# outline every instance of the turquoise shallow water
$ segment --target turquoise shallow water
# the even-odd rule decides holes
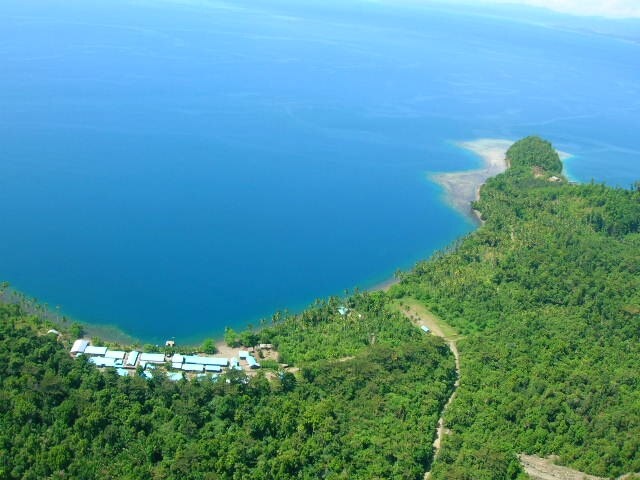
[[[454,141],[485,137],[515,139],[535,132],[548,138],[560,148],[576,155],[567,163],[572,177],[626,186],[640,177],[640,93],[639,44],[602,35],[572,32],[548,22],[541,26],[519,23],[496,16],[454,13],[434,7],[394,7],[371,3],[160,1],[66,1],[4,0],[0,6],[0,52],[4,66],[0,73],[0,200],[3,214],[0,229],[0,278],[83,321],[114,325],[148,342],[175,336],[183,342],[222,332],[224,325],[243,326],[282,308],[299,309],[318,297],[342,293],[347,288],[372,286],[473,229],[472,223],[443,204],[439,188],[426,180],[426,172],[473,168],[480,160],[452,146]],[[626,23],[624,31],[640,32],[638,24]]]

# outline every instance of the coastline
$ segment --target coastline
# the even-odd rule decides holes
[[[469,151],[482,159],[483,164],[480,168],[455,172],[434,172],[428,174],[428,178],[442,187],[444,200],[448,204],[476,224],[482,224],[478,214],[471,207],[471,203],[478,199],[481,186],[491,177],[504,172],[507,168],[506,153],[513,141],[505,139],[481,138],[476,140],[456,142],[455,146]],[[143,343],[142,339],[135,338],[119,327],[112,325],[107,325],[80,321],[84,328],[86,337],[97,336],[107,342],[122,344],[139,344]],[[391,277],[366,289],[368,292],[387,291],[401,280]],[[221,334],[214,334],[203,338],[211,338],[218,344],[223,343]],[[572,156],[564,152],[558,152],[563,160]],[[190,339],[185,345],[195,345],[194,339]],[[78,320],[68,319],[72,322]]]
[[[398,284],[401,280],[394,276],[382,282],[378,283],[367,289],[368,292],[374,292],[381,291],[386,292],[394,285]]]
[[[481,221],[471,208],[471,203],[479,199],[480,189],[487,179],[503,172],[507,169],[506,152],[514,141],[503,139],[482,138],[473,141],[455,142],[456,146],[470,151],[482,159],[484,164],[481,168],[457,172],[438,172],[429,174],[429,179],[442,187],[445,200],[449,205],[476,223]]]

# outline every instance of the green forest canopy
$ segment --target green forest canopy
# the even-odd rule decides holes
[[[112,370],[100,372],[83,357],[73,360],[55,336],[42,334],[49,327],[26,315],[15,305],[0,305],[0,479],[84,478],[160,479],[418,479],[432,462],[432,446],[440,410],[450,395],[455,376],[453,357],[441,340],[420,333],[405,317],[379,309],[381,294],[354,295],[350,301],[358,316],[344,317],[336,313],[331,302],[320,302],[302,315],[288,318],[272,330],[292,332],[290,339],[280,342],[284,354],[302,368],[297,375],[282,370],[270,381],[263,373],[251,378],[234,369],[214,382],[210,379],[172,382],[160,374],[148,381],[138,376],[120,377]],[[299,348],[294,331],[313,340],[313,354]],[[351,328],[355,318],[367,332],[366,337]],[[375,343],[369,336],[378,331]]]
[[[640,471],[640,268],[640,191],[612,188],[601,185],[571,185],[564,182],[550,182],[540,169],[560,174],[554,166],[556,157],[550,144],[530,136],[509,149],[512,168],[487,182],[476,205],[486,223],[450,250],[416,266],[390,294],[396,297],[410,296],[417,298],[466,336],[459,344],[462,360],[461,386],[445,421],[453,433],[447,437],[432,474],[435,479],[481,479],[516,478],[519,474],[514,454],[559,455],[562,462],[589,473],[607,477]]]
[[[163,378],[118,377],[113,371],[101,372],[84,360],[71,360],[66,347],[51,335],[42,335],[47,327],[15,305],[0,305],[0,479],[84,478],[269,479],[310,478],[419,479],[432,462],[432,445],[439,413],[451,393],[455,376],[452,354],[441,340],[423,334],[391,306],[402,297],[417,299],[464,335],[459,344],[462,365],[461,386],[445,418],[449,434],[431,472],[436,479],[506,479],[525,478],[515,454],[559,455],[562,462],[589,473],[606,476],[640,471],[640,326],[640,192],[597,185],[570,185],[566,181],[550,182],[548,176],[562,174],[558,157],[548,142],[529,136],[509,149],[510,169],[487,182],[476,205],[486,223],[475,232],[401,276],[403,281],[388,293],[363,293],[320,301],[299,315],[275,314],[271,326],[238,336],[275,344],[283,360],[301,369],[295,374],[281,371],[270,381],[264,374],[250,379],[236,371],[218,381],[170,382]],[[349,307],[349,316],[336,313],[340,304]]]
[[[518,169],[522,167],[536,167],[549,173],[554,174],[560,174],[563,168],[562,163],[556,150],[552,147],[551,143],[536,136],[529,136],[514,143],[507,151],[506,156],[509,166],[514,169]]]

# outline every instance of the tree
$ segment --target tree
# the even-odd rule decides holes
[[[232,328],[228,327],[225,328],[224,340],[227,345],[231,347],[236,347],[240,346],[240,342],[239,335]]]
[[[80,323],[74,322],[71,326],[69,330],[71,335],[76,338],[80,338],[84,335],[84,331],[83,327]]]
[[[205,339],[202,344],[201,348],[203,352],[208,354],[212,354],[216,353],[217,349],[216,350],[215,342],[211,339]]]

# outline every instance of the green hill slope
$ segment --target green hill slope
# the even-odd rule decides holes
[[[432,479],[525,479],[515,454],[559,455],[562,462],[589,473],[607,477],[640,470],[640,192],[598,185],[570,185],[561,177],[556,155],[549,143],[531,136],[509,149],[510,170],[488,181],[475,207],[481,212],[485,225],[447,250],[420,264],[386,295],[381,292],[320,301],[300,315],[275,315],[273,324],[258,331],[244,332],[238,337],[275,345],[284,360],[300,370],[250,378],[236,371],[216,381],[171,382],[164,378],[119,377],[112,371],[101,372],[84,359],[72,360],[64,343],[45,333],[47,327],[14,305],[0,305],[0,479],[120,478],[125,479],[419,479],[431,465],[437,420],[454,387],[454,358],[442,340],[424,334],[396,310],[401,298],[416,299],[460,332],[461,384],[444,420],[450,430],[432,469]],[[340,306],[346,306],[348,314],[337,313]]]
[[[508,150],[512,168],[487,182],[476,205],[486,223],[451,250],[417,266],[391,294],[417,298],[466,336],[459,344],[462,366],[462,385],[445,421],[453,433],[448,436],[434,470],[434,479],[486,479],[517,478],[519,470],[515,453],[559,454],[561,461],[589,473],[608,477],[640,470],[640,244],[640,192],[595,185],[576,185],[549,181],[550,174],[559,174],[551,144],[529,137]]]
[[[275,327],[271,332],[292,332],[290,344],[282,346],[291,358],[311,358],[297,363],[301,369],[298,375],[282,372],[270,381],[261,373],[251,379],[236,370],[217,380],[171,382],[159,374],[149,381],[139,377],[118,377],[113,370],[100,372],[83,358],[73,360],[55,336],[40,334],[49,328],[24,315],[17,306],[0,305],[0,479],[80,478],[85,479],[321,479],[419,479],[432,460],[432,443],[440,410],[450,394],[455,375],[453,359],[447,347],[438,339],[425,336],[402,317],[377,308],[381,295],[356,295],[351,302],[361,315],[366,337],[344,327],[345,320],[326,303],[297,316],[288,317],[281,327]],[[294,331],[305,332],[304,350],[296,347]],[[337,332],[332,339],[322,333],[326,330]],[[378,331],[374,345],[368,336]],[[326,359],[348,356],[340,361]]]

